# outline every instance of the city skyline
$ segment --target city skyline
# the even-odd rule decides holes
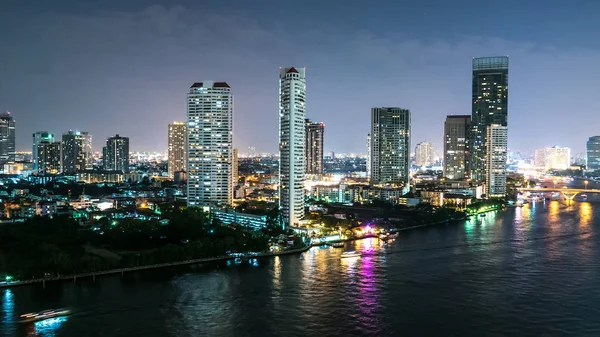
[[[16,32],[5,38],[13,50],[1,57],[7,71],[1,82],[0,109],[12,111],[18,122],[17,151],[31,148],[28,135],[44,129],[59,134],[72,126],[87,130],[99,140],[118,133],[130,135],[132,148],[142,151],[164,151],[168,145],[162,126],[185,117],[185,99],[180,93],[197,78],[222,79],[237,88],[236,146],[242,151],[252,146],[263,152],[277,152],[277,126],[271,115],[277,111],[276,85],[271,73],[280,65],[295,64],[308,67],[313,76],[307,93],[312,99],[306,110],[309,116],[328,125],[328,133],[333,135],[323,151],[364,153],[363,139],[338,136],[349,133],[363,133],[369,118],[362,112],[373,106],[404,106],[413,112],[413,143],[428,141],[442,149],[441,129],[446,114],[469,114],[470,62],[472,57],[509,54],[511,58],[511,123],[509,149],[529,152],[557,142],[552,133],[560,133],[559,142],[576,153],[584,151],[587,138],[598,134],[600,122],[563,124],[553,122],[565,111],[581,120],[592,117],[600,110],[600,104],[592,101],[578,102],[580,95],[593,94],[592,79],[600,70],[594,61],[600,54],[598,43],[584,38],[590,18],[584,15],[571,25],[568,36],[557,34],[563,26],[557,25],[548,30],[548,21],[520,36],[491,27],[474,34],[459,20],[472,13],[466,6],[414,8],[401,15],[420,14],[424,22],[418,28],[427,33],[401,35],[402,27],[385,31],[362,24],[350,31],[354,36],[348,40],[341,28],[332,30],[331,37],[318,36],[309,30],[304,35],[295,30],[275,29],[283,22],[265,15],[253,16],[255,9],[243,5],[234,16],[216,4],[202,13],[192,2],[181,6],[144,6],[135,2],[126,8],[111,5],[89,4],[68,10],[61,6],[49,11],[30,12],[20,5],[11,6],[11,15],[0,14],[2,24]],[[212,32],[211,24],[218,21],[231,23],[225,37],[232,42],[226,46],[210,40],[201,42],[214,46],[206,55],[194,48],[187,53],[187,30]],[[36,55],[37,67],[28,67],[28,59],[20,54],[22,41],[52,50],[49,55]],[[435,20],[442,9],[449,9],[458,16],[449,19],[457,28],[453,37],[443,33]],[[64,43],[64,31],[84,31],[71,38],[83,47],[74,51]],[[513,25],[525,25],[525,17],[535,9],[526,4],[519,14],[513,14]],[[32,78],[46,89],[34,97],[27,96]],[[574,14],[566,8],[554,10],[534,8],[550,16]],[[216,61],[209,67],[195,64],[195,54]],[[296,53],[286,45],[295,39],[308,45]],[[548,132],[529,140],[532,124]],[[35,25],[25,26],[19,16],[35,15]],[[436,91],[440,104],[426,98],[430,91]],[[325,4],[318,16],[331,14],[333,9]],[[268,10],[272,12],[285,12],[286,3]],[[47,32],[44,41],[38,41],[34,31]],[[359,9],[351,6],[348,16],[359,17]],[[91,91],[84,84],[94,78],[95,88]],[[261,137],[255,137],[255,129],[265,128]],[[131,29],[131,22],[138,22],[142,30]],[[388,5],[391,13],[399,8],[394,5]],[[96,65],[93,70],[87,67],[90,61]],[[554,97],[551,102],[538,97]],[[94,150],[100,150],[100,143],[95,143]],[[408,48],[413,52],[397,54]],[[127,130],[134,123],[137,130]],[[171,44],[173,48],[156,47]],[[266,45],[261,50],[253,45]],[[505,10],[497,15],[508,15]],[[293,15],[288,20],[300,19]]]

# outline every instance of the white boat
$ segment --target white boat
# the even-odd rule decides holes
[[[348,251],[343,253],[342,253],[341,257],[342,259],[347,258],[360,257],[361,255],[361,253],[354,251]]]
[[[21,318],[20,323],[26,323],[39,321],[52,318],[70,315],[72,310],[68,309],[54,309],[52,310],[46,310],[39,312],[35,312],[21,315],[20,318]]]

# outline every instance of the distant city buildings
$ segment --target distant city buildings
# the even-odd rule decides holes
[[[185,122],[175,122],[168,125],[168,174],[170,178],[174,178],[175,172],[183,171],[187,171],[187,128]]]
[[[540,149],[535,150],[535,154],[534,163],[535,167],[542,168],[546,170],[565,170],[569,169],[571,164],[570,157],[570,149],[562,147],[555,146],[550,148]]]
[[[53,142],[54,136],[42,140],[37,144],[36,148],[36,160],[33,164],[38,173],[43,175],[46,174],[57,174],[61,172],[61,142]]]
[[[586,144],[586,170],[591,171],[600,170],[600,136],[591,136]]]
[[[371,147],[370,152],[371,184],[376,185],[387,185],[408,187],[409,182],[410,152],[410,130],[411,126],[409,110],[395,107],[371,108]]]
[[[444,127],[444,177],[450,180],[461,180],[470,178],[471,162],[471,143],[470,139],[471,129],[471,115],[447,115]]]
[[[233,132],[233,97],[230,86],[225,82],[204,81],[192,84],[188,92],[187,115],[188,161],[187,188],[187,204],[191,207],[226,205],[232,205],[232,180]]]
[[[486,178],[487,138],[487,128],[491,125],[507,126],[508,100],[508,70],[509,60],[507,56],[493,57],[473,58],[472,65],[472,131],[471,135],[472,149],[472,171],[471,178],[476,181],[484,181]]]
[[[119,171],[123,173],[129,173],[129,137],[122,137],[117,134],[116,136],[108,138],[106,142],[106,145],[103,149],[103,166],[104,170],[109,171]]]
[[[431,165],[434,161],[434,147],[432,143],[428,142],[421,142],[416,145],[415,150],[415,165],[420,167],[427,166]]]
[[[33,140],[32,151],[32,157],[33,169],[34,171],[38,170],[38,146],[41,142],[52,143],[55,141],[55,137],[53,133],[51,133],[44,131],[37,131],[32,136]],[[60,150],[59,152],[59,162],[60,160]]]
[[[78,171],[85,170],[91,166],[92,161],[91,154],[92,156],[91,145],[91,136],[86,132],[74,131],[70,131],[62,135],[62,152],[61,156],[62,168],[62,172],[68,174],[73,174]]]
[[[324,133],[324,123],[316,123],[312,122],[308,119],[305,120],[305,159],[306,163],[305,168],[305,173],[317,175],[323,174],[323,155]]]
[[[8,111],[5,113],[0,115],[0,167],[4,167],[4,164],[10,163],[14,163],[15,159],[15,154],[16,150],[15,145],[15,121]]]
[[[279,93],[279,150],[280,156],[279,161],[279,205],[283,215],[284,223],[289,226],[297,225],[304,215],[305,196],[304,192],[305,166],[305,145],[305,119],[306,89],[305,68],[280,68]]]
[[[496,124],[493,124],[488,126],[486,136],[487,145],[486,152],[487,157],[486,174],[486,194],[488,198],[499,197],[506,197],[506,191],[507,160],[508,144],[508,127]]]

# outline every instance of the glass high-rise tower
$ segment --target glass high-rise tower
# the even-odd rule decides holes
[[[14,163],[15,159],[15,154],[16,150],[15,145],[15,121],[8,111],[7,113],[0,115],[0,165],[8,163]]]
[[[410,110],[394,107],[371,108],[371,137],[370,164],[371,176],[370,183],[376,185],[388,185],[402,187],[407,187],[409,183],[410,149],[410,131],[411,127]]]
[[[44,131],[38,131],[40,132],[36,132],[32,135],[33,139],[32,154],[33,170],[38,170],[38,145],[43,142],[49,143],[53,143],[55,139],[53,138],[55,137],[53,133],[51,133]]]
[[[285,226],[296,225],[304,216],[305,197],[304,192],[305,158],[305,115],[306,91],[305,68],[280,68],[279,93],[279,150],[280,154],[279,173],[279,204]]]
[[[591,171],[600,170],[600,136],[591,136],[586,144],[586,170]]]
[[[193,84],[188,91],[187,114],[188,160],[187,201],[189,207],[218,206],[232,205],[232,166],[233,144],[233,97],[230,86],[225,82],[204,81]]]
[[[486,177],[487,145],[487,128],[491,125],[507,126],[508,106],[508,56],[502,56],[498,57],[491,57],[473,58],[472,65],[472,127],[471,131],[472,151],[472,169],[471,178],[475,181],[485,181]]]
[[[450,180],[459,180],[468,179],[471,171],[471,143],[470,139],[471,129],[471,115],[447,115],[444,127],[444,177]]]
[[[116,136],[108,138],[106,142],[106,145],[103,149],[103,162],[104,170],[113,171],[119,171],[125,173],[129,172],[129,137],[122,137],[117,134]]]
[[[306,152],[305,159],[306,161],[305,174],[323,174],[323,154],[324,132],[324,123],[316,123],[312,122],[308,119],[306,119],[306,123],[305,148]]]

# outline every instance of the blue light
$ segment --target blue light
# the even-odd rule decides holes
[[[52,318],[40,321],[34,323],[34,326],[36,334],[43,335],[53,336],[56,331],[60,328],[63,323],[67,321],[68,317],[60,317]]]

